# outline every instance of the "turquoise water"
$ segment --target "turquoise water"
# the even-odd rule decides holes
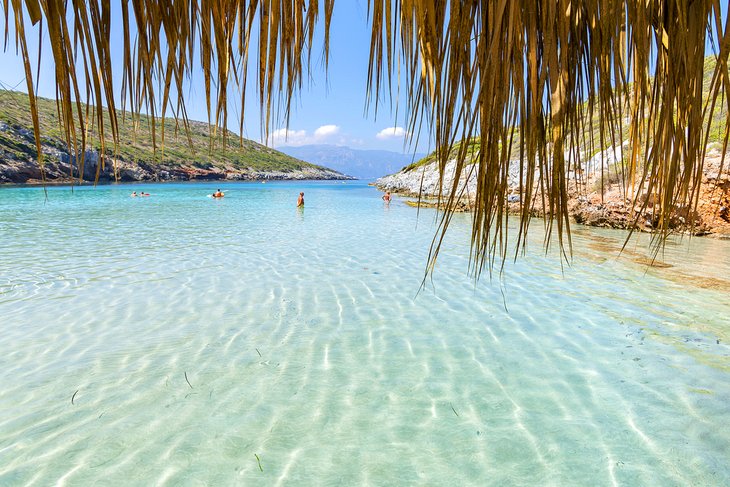
[[[0,201],[0,485],[398,485],[730,485],[730,242],[702,239],[669,241],[658,268],[645,265],[646,236],[616,259],[625,233],[575,227],[573,263],[562,270],[557,255],[542,253],[542,236],[535,232],[528,255],[507,265],[503,279],[473,281],[468,274],[468,216],[457,216],[433,277],[418,294],[433,229],[433,210],[417,211],[397,199],[385,207],[377,191],[359,183],[226,183],[223,201],[205,197],[222,184],[176,184],[48,189],[47,201],[41,188],[2,188]],[[305,191],[306,209],[294,209],[298,191]],[[129,198],[130,191],[144,189],[150,198]]]

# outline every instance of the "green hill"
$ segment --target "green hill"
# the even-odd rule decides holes
[[[103,169],[98,167],[100,147],[98,136],[92,129],[89,134],[83,180],[95,180],[98,168],[100,180],[136,181],[141,180],[244,179],[344,179],[348,177],[338,172],[302,161],[247,139],[240,140],[236,134],[227,132],[227,143],[220,137],[210,137],[208,123],[191,121],[189,125],[190,141],[183,125],[170,118],[164,120],[165,130],[164,151],[160,146],[161,123],[157,121],[158,149],[154,151],[149,129],[150,118],[143,115],[134,120],[128,112],[123,123],[122,114],[118,112],[120,142],[116,155],[116,174],[112,163],[114,147],[109,137],[105,145],[106,158]],[[0,182],[13,183],[35,182],[41,177],[27,94],[19,92],[0,90]],[[66,147],[65,138],[59,123],[55,100],[39,98],[38,105],[46,179],[51,180],[70,180],[71,171],[78,179],[78,166],[75,158]],[[107,124],[105,130],[108,138],[111,131]]]

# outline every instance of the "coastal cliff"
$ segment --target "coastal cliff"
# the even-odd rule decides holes
[[[216,180],[353,179],[337,171],[305,162],[229,132],[225,141],[220,137],[210,137],[208,123],[190,121],[188,132],[172,119],[158,120],[158,132],[164,123],[166,137],[163,145],[157,140],[158,148],[153,148],[148,129],[151,120],[145,116],[134,118],[117,113],[120,124],[120,141],[115,154],[113,142],[107,141],[103,155],[94,130],[89,131],[89,143],[83,154],[76,154],[68,148],[59,127],[55,100],[37,99],[42,135],[43,168],[38,164],[37,150],[28,105],[28,99],[25,93],[0,90],[0,183],[40,183],[44,178],[46,182],[98,181],[105,182]]]

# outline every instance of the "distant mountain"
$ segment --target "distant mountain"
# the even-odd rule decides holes
[[[210,137],[207,123],[190,121],[190,131],[176,130],[175,120],[168,118],[164,119],[166,135],[163,149],[158,137],[158,149],[154,151],[148,130],[149,120],[147,116],[140,115],[136,129],[129,114],[119,128],[119,143],[115,161],[112,153],[114,148],[111,140],[107,141],[106,154],[101,154],[97,137],[93,130],[88,131],[90,137],[82,169],[75,156],[66,146],[64,135],[59,127],[56,101],[39,98],[38,105],[41,133],[41,149],[44,154],[44,175],[37,161],[37,153],[27,94],[0,89],[0,183],[29,183],[38,181],[44,176],[47,181],[69,181],[73,179],[112,181],[228,180],[293,179],[347,179],[344,175],[327,168],[313,165],[247,139],[240,140],[237,134],[228,132],[228,145],[224,147],[220,138]],[[164,122],[158,119],[158,130]],[[107,135],[112,130],[106,123]],[[122,114],[118,111],[117,117],[121,122]]]
[[[394,173],[425,156],[425,154],[405,154],[384,150],[367,150],[353,149],[349,147],[322,144],[320,145],[288,146],[276,148],[281,152],[316,165],[322,165],[348,175],[363,179],[371,179]]]

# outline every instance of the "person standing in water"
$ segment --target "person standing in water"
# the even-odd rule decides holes
[[[300,192],[297,203],[297,207],[299,208],[303,208],[304,206],[304,192]]]
[[[388,191],[382,196],[383,202],[384,200],[387,204],[388,203],[391,201],[391,196],[389,191]]]

